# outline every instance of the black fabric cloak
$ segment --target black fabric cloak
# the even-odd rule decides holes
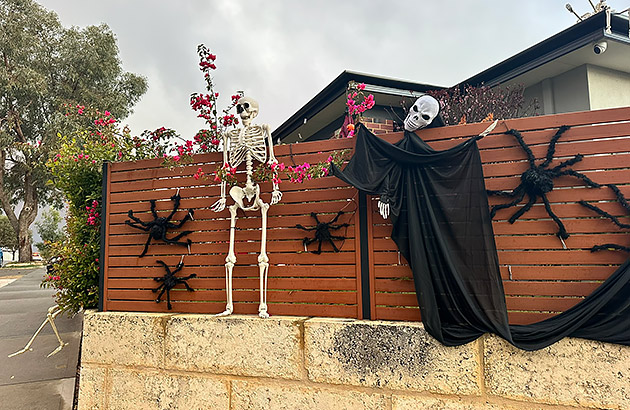
[[[381,197],[381,201],[389,204],[393,226],[392,237],[411,267],[423,323],[427,331],[444,345],[454,346],[470,342],[487,332],[497,334],[519,348],[531,351],[545,347],[567,336],[571,336],[630,345],[630,260],[625,263],[603,284],[579,304],[559,315],[531,325],[509,325],[483,174],[476,138],[472,138],[448,150],[435,151],[414,133],[407,133],[397,144],[391,144],[375,136],[361,124],[357,127],[355,154],[343,171],[333,165],[334,175],[361,190]]]

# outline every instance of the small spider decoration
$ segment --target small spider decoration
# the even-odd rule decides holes
[[[195,273],[182,278],[178,278],[174,275],[184,267],[183,258],[176,267],[174,271],[171,271],[167,264],[161,260],[156,260],[156,262],[162,265],[166,269],[166,274],[162,277],[154,278],[155,281],[162,282],[157,288],[152,290],[155,293],[161,290],[161,291],[156,300],[156,303],[160,303],[162,297],[166,292],[167,300],[167,306],[168,310],[172,309],[170,294],[170,290],[179,284],[183,284],[188,291],[195,291],[187,283],[186,281],[197,276]]]
[[[528,202],[511,216],[508,221],[513,223],[533,206],[540,196],[548,214],[558,226],[557,236],[562,240],[566,239],[570,236],[560,219],[553,211],[546,194],[552,191],[554,187],[554,179],[566,175],[573,176],[581,180],[590,187],[599,188],[600,184],[595,183],[586,176],[572,169],[564,169],[582,160],[583,156],[579,154],[568,160],[562,162],[553,168],[548,168],[554,157],[556,143],[561,136],[569,127],[561,126],[550,140],[545,159],[540,165],[536,165],[536,160],[530,148],[525,142],[522,136],[517,130],[511,129],[507,133],[513,135],[526,153],[530,168],[521,174],[521,183],[511,191],[498,191],[488,190],[487,194],[511,198],[515,198],[510,202],[496,205],[491,208],[491,218],[493,218],[498,210],[515,206],[524,199],[525,195],[529,197]]]
[[[307,246],[316,241],[319,241],[317,251],[310,251],[315,254],[321,254],[322,242],[327,241],[332,245],[334,252],[338,252],[340,251],[334,242],[334,240],[345,240],[345,236],[340,236],[332,235],[331,230],[337,230],[350,225],[346,223],[334,225],[340,216],[344,214],[344,211],[339,211],[335,217],[329,222],[320,222],[316,213],[312,211],[311,215],[315,220],[317,224],[315,227],[307,228],[299,224],[294,227],[307,231],[315,231],[315,238],[310,238],[304,237],[303,242],[306,252]]]
[[[149,235],[142,252],[138,257],[143,257],[146,253],[152,238],[156,240],[161,240],[168,244],[174,244],[186,246],[190,246],[191,240],[183,241],[178,241],[183,237],[193,232],[191,231],[183,231],[176,236],[170,239],[166,237],[167,229],[179,229],[187,221],[193,219],[194,212],[191,208],[187,214],[179,224],[171,222],[171,219],[178,210],[181,198],[179,192],[170,198],[174,203],[172,212],[167,217],[159,217],[156,211],[156,200],[150,199],[151,206],[151,210],[154,220],[149,222],[145,222],[134,216],[132,210],[128,210],[128,216],[134,221],[126,220],[125,223],[130,226],[149,233]]]
[[[623,223],[615,216],[594,205],[582,200],[579,203],[603,217],[610,219],[614,224],[623,229],[630,229],[630,224]],[[630,247],[620,245],[607,243],[609,244],[596,245],[591,248],[591,252],[596,252],[602,250],[617,250],[626,252],[630,252]],[[613,184],[606,184],[615,194],[619,203],[627,210],[630,211],[630,205],[617,186]]]

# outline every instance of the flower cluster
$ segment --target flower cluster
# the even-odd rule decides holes
[[[198,179],[204,175],[205,175],[202,168],[200,167],[199,167],[196,173],[193,175],[194,179],[198,180]]]
[[[235,127],[239,123],[238,118],[229,112],[243,95],[243,93],[239,92],[231,96],[231,104],[219,114],[217,107],[217,101],[220,94],[215,89],[211,72],[217,68],[215,63],[216,57],[205,45],[201,44],[197,49],[199,57],[199,67],[203,74],[206,85],[206,93],[192,93],[190,99],[190,105],[193,111],[198,112],[197,116],[204,119],[208,125],[207,128],[201,130],[194,136],[194,141],[197,145],[200,152],[209,152],[218,151],[222,137],[229,127]]]
[[[351,151],[352,150],[347,149],[339,151],[334,151],[327,159],[316,164],[312,164],[305,162],[304,164],[293,167],[287,167],[288,169],[287,176],[292,183],[301,183],[313,179],[325,177],[330,175],[331,164],[335,164],[337,167],[341,167],[342,164],[349,159]]]
[[[278,174],[278,173],[285,170],[285,164],[283,163],[272,162],[271,164],[267,163],[260,163],[253,173],[252,178],[255,182],[260,183],[271,181],[277,186],[282,182]]]
[[[342,129],[342,135],[350,138],[354,136],[355,124],[360,121],[364,112],[373,108],[375,104],[374,96],[370,94],[366,96],[364,92],[365,88],[365,83],[358,83],[351,81],[348,85],[346,94],[347,98],[346,103],[348,118],[344,124],[347,129]]]
[[[98,224],[100,215],[98,211],[99,203],[97,200],[93,200],[91,206],[86,206],[86,211],[88,212],[87,223],[88,225],[92,225],[93,226]]]
[[[228,164],[224,164],[219,166],[215,171],[215,175],[214,180],[216,182],[223,182],[223,181],[227,183],[227,185],[232,186],[237,184],[236,172],[236,168],[232,167]]]

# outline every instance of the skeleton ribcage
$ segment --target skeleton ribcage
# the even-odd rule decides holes
[[[267,157],[267,152],[265,140],[265,135],[262,127],[257,125],[253,125],[243,129],[230,131],[229,136],[229,162],[232,167],[236,167],[244,161],[248,152],[251,153],[252,158],[260,162],[265,162]]]

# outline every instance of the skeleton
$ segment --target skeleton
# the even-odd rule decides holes
[[[252,181],[254,160],[264,163],[267,159],[267,142],[269,146],[269,155],[268,162],[270,166],[278,163],[273,151],[273,144],[268,124],[252,125],[252,120],[257,116],[259,108],[256,101],[247,97],[241,97],[238,102],[236,107],[244,128],[232,130],[224,135],[224,147],[223,158],[224,166],[237,167],[245,161],[247,179],[244,187],[233,186],[228,193],[235,203],[228,207],[231,217],[229,250],[225,261],[227,302],[225,311],[217,316],[230,315],[233,311],[232,284],[233,269],[236,262],[236,255],[234,251],[234,245],[237,214],[238,209],[245,211],[256,211],[260,210],[262,218],[261,234],[261,249],[258,258],[260,281],[260,293],[259,316],[263,318],[268,318],[266,298],[269,259],[266,253],[267,217],[269,206],[278,203],[282,196],[277,183],[273,183],[272,197],[269,204],[264,202],[260,197],[260,186]],[[221,198],[212,205],[212,210],[219,213],[226,208],[226,181],[221,182]]]

